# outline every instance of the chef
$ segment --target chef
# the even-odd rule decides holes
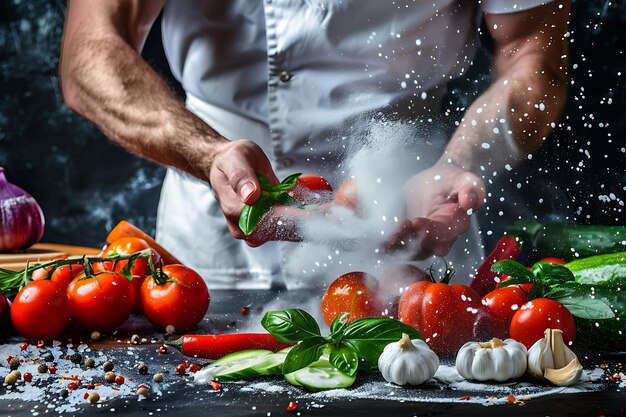
[[[483,18],[493,42],[492,84],[466,110],[427,169],[417,166],[398,193],[404,193],[406,213],[386,242],[388,250],[415,241],[408,258],[419,259],[450,254],[481,259],[480,240],[471,214],[485,203],[484,180],[527,159],[549,134],[565,105],[569,0],[396,1],[320,0],[242,0],[220,1],[184,0],[70,0],[68,6],[61,58],[62,91],[67,105],[100,127],[109,138],[132,152],[168,167],[158,208],[157,239],[185,263],[200,272],[212,288],[268,288],[273,285],[295,286],[298,281],[284,272],[285,250],[296,243],[278,241],[294,234],[281,230],[257,240],[244,236],[237,223],[243,204],[253,204],[261,195],[256,173],[264,174],[273,184],[296,171],[336,178],[348,142],[361,140],[353,129],[376,118],[397,119],[416,124],[440,126],[442,102],[447,82],[467,72],[476,51],[479,24]],[[139,55],[151,26],[161,12],[164,49],[172,71],[187,93],[183,104]],[[424,141],[424,135],[416,134],[415,141]]]

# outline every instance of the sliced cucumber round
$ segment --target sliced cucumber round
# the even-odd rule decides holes
[[[302,386],[311,391],[319,391],[333,389],[350,387],[354,382],[357,375],[349,376],[341,372],[331,365],[327,359],[321,359],[303,368],[285,375],[286,380],[293,385]]]
[[[219,373],[224,372],[228,369],[234,367],[241,367],[242,363],[246,363],[248,366],[253,361],[260,359],[273,354],[271,350],[246,350],[233,353],[225,356],[204,367],[199,371],[194,374],[194,380],[198,382],[207,382],[217,377]]]

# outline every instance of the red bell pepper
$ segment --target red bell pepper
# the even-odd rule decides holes
[[[495,262],[506,259],[511,259],[516,260],[522,250],[515,238],[511,236],[503,236],[497,243],[495,248],[486,258],[477,270],[470,286],[473,289],[482,297],[496,288],[497,283],[496,279],[498,274],[491,271],[491,267]]]

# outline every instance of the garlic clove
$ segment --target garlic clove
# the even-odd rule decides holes
[[[544,379],[544,369],[549,368],[554,368],[554,363],[551,349],[544,338],[534,343],[528,351],[527,371],[532,376],[539,379]]]
[[[567,365],[559,369],[555,369],[549,368],[545,370],[544,377],[553,384],[559,386],[568,386],[576,384],[579,381],[582,374],[583,368],[576,357]]]

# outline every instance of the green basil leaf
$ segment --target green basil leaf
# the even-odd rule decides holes
[[[330,335],[329,337],[333,340],[341,334],[348,325],[349,314],[348,312],[338,313],[331,323],[330,330]]]
[[[389,318],[363,318],[355,321],[348,325],[341,340],[347,345],[354,349],[361,361],[360,366],[366,369],[372,369],[377,367],[377,361],[385,346],[392,342],[396,342],[400,340],[403,333],[407,333],[411,339],[423,339],[422,335],[414,328],[397,320]]]
[[[611,319],[615,317],[613,310],[602,300],[595,298],[588,298],[585,296],[578,294],[555,299],[560,303],[564,305],[574,316],[585,319],[600,320],[607,319]]]
[[[593,320],[602,320],[615,318],[615,314],[611,307],[605,299],[602,294],[598,293],[594,286],[571,282],[552,289],[545,295],[554,299],[562,304],[575,316],[579,318]]]
[[[287,355],[284,361],[282,368],[283,374],[287,374],[298,370],[307,366],[320,358],[327,343],[325,339],[320,336],[315,336],[307,339],[292,348]]]
[[[337,346],[330,346],[329,360],[330,364],[337,368],[338,370],[347,375],[352,376],[356,373],[359,362],[359,358],[357,352],[351,347],[344,344]]]
[[[531,272],[542,281],[549,285],[556,285],[575,281],[574,274],[569,269],[562,265],[543,262],[536,262],[531,268]]]
[[[240,215],[238,224],[240,228],[246,236],[250,235],[262,220],[270,211],[275,201],[270,196],[262,196],[252,205],[244,205]]]
[[[524,265],[516,261],[509,259],[501,260],[494,263],[491,268],[491,271],[508,275],[513,278],[525,278],[526,280],[522,282],[534,282],[535,275],[531,271],[527,270]]]
[[[271,183],[268,178],[264,175],[260,173],[256,174],[261,190],[264,191],[270,191],[273,187]]]
[[[321,336],[320,329],[316,321],[310,314],[303,310],[299,309],[284,310],[268,311],[261,321],[262,326],[277,339],[283,342],[290,343],[294,343],[316,337]]]
[[[287,177],[279,184],[271,188],[271,191],[287,191],[294,187],[296,184],[298,179],[301,175],[301,173],[296,173],[298,174],[293,174]]]

